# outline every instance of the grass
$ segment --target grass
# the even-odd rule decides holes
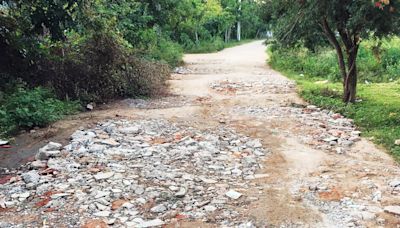
[[[372,138],[374,142],[385,147],[395,159],[400,163],[400,146],[395,145],[395,140],[400,139],[400,82],[395,82],[364,84],[359,84],[358,89],[358,97],[361,101],[354,104],[347,105],[341,101],[342,89],[341,83],[337,82],[330,82],[323,84],[315,83],[318,81],[327,79],[325,78],[309,76],[303,76],[301,72],[297,72],[288,68],[286,63],[285,68],[278,61],[272,61],[271,66],[290,78],[296,80],[298,84],[299,94],[308,102],[323,108],[332,110],[354,120],[356,125],[362,130],[363,136]],[[282,60],[284,57],[273,56]]]

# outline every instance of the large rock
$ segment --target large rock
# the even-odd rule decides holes
[[[39,149],[38,153],[35,155],[35,159],[38,160],[47,160],[51,157],[56,157],[60,155],[61,154],[62,144],[57,143],[53,142],[50,142],[45,146]]]

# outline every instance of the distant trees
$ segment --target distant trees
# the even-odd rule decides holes
[[[335,49],[338,59],[338,65],[342,76],[344,93],[343,98],[343,102],[355,102],[356,98],[357,78],[357,56],[360,43],[364,39],[372,37],[381,37],[388,36],[400,33],[399,1],[393,0],[368,1],[362,0],[270,0],[265,2],[264,9],[266,21],[273,24],[276,39],[283,45],[294,45],[301,42],[309,46],[313,46],[323,44],[327,41]]]

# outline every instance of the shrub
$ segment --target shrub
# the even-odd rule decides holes
[[[183,49],[179,44],[167,39],[163,38],[162,38],[158,41],[158,45],[148,54],[152,59],[157,60],[163,61],[167,63],[172,66],[176,66],[180,64],[182,61],[183,53]]]
[[[24,76],[24,81],[27,81],[31,87],[41,85],[45,85],[54,89],[54,91],[59,98],[67,100],[78,100],[83,103],[92,102],[104,102],[118,98],[138,95],[143,96],[148,96],[159,94],[165,90],[167,80],[169,76],[169,69],[168,65],[147,60],[141,60],[132,53],[124,40],[117,35],[112,33],[96,33],[77,40],[71,40],[60,45],[53,45],[49,47],[49,52],[53,53],[51,57],[44,57],[37,61],[35,71],[28,76]]]
[[[224,41],[219,37],[209,40],[205,40],[201,41],[197,44],[193,44],[189,46],[185,47],[186,52],[191,53],[208,53],[220,51],[224,49],[226,47]]]
[[[43,127],[54,121],[61,119],[64,115],[71,114],[77,111],[78,107],[77,103],[65,102],[56,99],[51,91],[39,87],[29,90],[19,87],[12,93],[5,96],[0,107],[0,135],[10,133],[20,129],[28,129],[36,126]]]

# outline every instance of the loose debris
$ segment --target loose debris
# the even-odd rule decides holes
[[[220,93],[227,94],[243,95],[256,94],[274,93],[281,94],[289,93],[294,91],[296,84],[292,81],[286,80],[284,81],[280,80],[264,79],[254,81],[238,81],[226,80],[215,82],[210,85],[211,89],[212,89]]]
[[[232,110],[232,114],[250,115],[260,119],[272,121],[290,119],[296,121],[301,131],[292,131],[290,134],[300,138],[305,143],[312,146],[317,149],[321,149],[334,152],[341,154],[345,153],[356,142],[361,140],[360,136],[361,132],[356,129],[351,119],[345,118],[341,115],[328,110],[324,110],[312,105],[303,108],[299,107],[284,107],[280,106],[262,107],[245,107],[237,106]]]
[[[133,227],[148,227],[159,226],[169,222],[179,216],[188,219],[208,221],[227,226],[232,226],[247,222],[235,208],[249,203],[243,191],[249,187],[258,169],[262,167],[261,161],[267,154],[259,140],[250,138],[225,128],[219,128],[207,131],[201,131],[193,128],[175,125],[163,120],[143,120],[135,122],[119,120],[101,123],[94,129],[76,131],[71,138],[71,143],[62,148],[60,144],[52,142],[39,150],[36,161],[27,165],[31,170],[17,172],[17,176],[0,187],[2,195],[0,203],[3,208],[13,208],[17,211],[13,216],[44,211],[52,211],[45,214],[47,220],[68,226],[83,225],[87,220],[99,218],[111,224]],[[57,213],[62,213],[67,219],[56,221]],[[242,189],[240,193],[234,189]]]

